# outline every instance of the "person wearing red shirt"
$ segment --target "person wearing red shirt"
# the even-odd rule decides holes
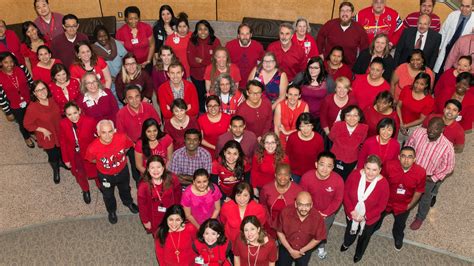
[[[369,67],[370,69],[368,74],[356,75],[356,77],[352,84],[352,92],[358,103],[358,106],[363,110],[368,106],[372,104],[376,98],[379,93],[385,91],[390,91],[390,85],[383,77],[384,68],[383,63],[383,59],[379,57],[375,57],[371,62]]]
[[[199,99],[199,111],[204,114],[205,110],[205,102],[206,88],[204,78],[205,70],[208,65],[211,64],[211,58],[213,57],[214,51],[217,47],[221,46],[220,40],[214,35],[214,30],[207,20],[201,20],[196,23],[196,25],[187,48],[187,55],[190,68],[190,73],[191,79],[196,88]]]
[[[445,125],[443,132],[443,134],[453,145],[455,153],[462,153],[464,148],[465,142],[465,133],[463,128],[457,121],[458,116],[462,108],[462,103],[455,99],[450,99],[445,102],[445,106],[442,114],[430,114],[424,121],[422,127],[427,128],[430,120],[435,117],[441,117]]]
[[[352,105],[345,108],[341,111],[340,118],[344,121],[339,121],[334,124],[329,134],[329,138],[333,143],[331,150],[336,156],[336,167],[335,171],[345,180],[356,166],[357,162],[360,145],[364,142],[367,136],[368,126],[360,123],[364,121],[363,112],[358,106]]]
[[[355,21],[362,25],[367,33],[370,43],[378,33],[384,33],[388,35],[390,42],[390,47],[396,46],[401,32],[403,23],[397,11],[393,9],[386,6],[386,0],[372,0],[372,6],[363,9],[359,11],[355,18]]]
[[[37,26],[31,21],[27,21],[22,23],[22,27],[23,41],[20,48],[21,54],[26,66],[31,73],[33,68],[38,62],[38,54],[37,52],[40,46],[49,46],[49,44],[43,36]],[[48,84],[48,81],[45,83]]]
[[[374,136],[378,134],[377,127],[377,123],[384,118],[390,118],[395,121],[394,134],[395,137],[398,136],[398,132],[400,121],[398,117],[397,113],[393,105],[394,100],[392,96],[389,91],[384,91],[377,94],[375,99],[373,105],[368,106],[363,110],[365,119],[365,124],[367,124],[369,128],[368,131],[368,137]]]
[[[264,207],[253,199],[253,189],[247,182],[241,182],[235,186],[230,200],[223,203],[220,213],[220,219],[225,227],[225,234],[230,241],[234,244],[240,232],[239,228],[241,227],[242,221],[246,216],[256,216],[262,225],[265,224],[267,219]]]
[[[299,192],[294,205],[287,206],[281,213],[278,220],[278,225],[277,234],[281,244],[279,247],[279,254],[278,265],[290,265],[294,262],[298,265],[308,265],[311,258],[312,253],[317,245],[327,237],[324,221],[323,217],[313,207],[313,203],[311,195],[307,192]]]
[[[263,225],[256,216],[248,216],[244,218],[240,227],[240,237],[237,237],[233,243],[234,261],[234,265],[244,265],[248,266],[255,265],[274,265],[278,257],[278,252],[275,240],[267,235],[263,227]]]
[[[111,224],[117,223],[117,219],[116,210],[115,187],[119,189],[119,194],[123,204],[129,208],[132,213],[138,213],[138,208],[133,201],[130,193],[129,174],[126,157],[127,150],[133,146],[133,142],[123,133],[115,133],[114,123],[110,120],[100,120],[97,125],[97,132],[98,138],[93,141],[87,148],[85,159],[95,164],[98,172],[98,177],[101,183],[103,198],[108,214],[108,219]]]
[[[403,22],[403,28],[405,29],[411,27],[416,27],[417,25],[419,16],[425,14],[429,16],[431,20],[430,29],[435,30],[433,31],[439,32],[441,27],[441,20],[439,16],[434,13],[433,12],[436,1],[434,0],[421,0],[420,3],[420,10],[416,12],[411,13],[407,15]]]
[[[47,84],[51,83],[53,78],[51,72],[54,65],[58,64],[62,64],[61,60],[52,58],[52,53],[49,47],[45,45],[37,47],[37,56],[35,52],[35,56],[39,59],[32,67],[32,75],[35,80],[41,80]]]
[[[159,88],[157,97],[158,95],[159,104],[163,118],[166,119],[171,119],[173,115],[171,107],[173,100],[180,98],[184,100],[187,104],[187,115],[194,117],[198,116],[199,110],[199,106],[198,97],[197,93],[196,88],[192,83],[188,81],[183,79],[184,71],[183,66],[179,63],[171,63],[168,68],[168,75],[171,81],[163,83]]]
[[[173,116],[169,119],[165,119],[164,132],[168,134],[172,138],[173,142],[173,149],[177,150],[184,146],[185,146],[184,138],[185,132],[189,129],[195,128],[199,130],[199,125],[196,118],[192,116],[187,115],[187,111],[189,106],[183,99],[179,98],[173,100],[170,107]]]
[[[354,242],[358,238],[355,254],[353,259],[355,264],[361,260],[369,243],[371,237],[375,230],[382,213],[386,209],[389,197],[389,185],[387,179],[380,175],[382,165],[380,159],[375,155],[370,155],[363,169],[353,171],[345,183],[343,204],[346,217],[347,224],[344,236],[344,241],[340,248],[341,253],[346,251]]]
[[[225,46],[229,53],[230,58],[232,63],[237,65],[240,71],[241,80],[238,87],[244,89],[251,71],[258,63],[262,59],[264,55],[264,50],[262,45],[257,41],[252,39],[252,28],[247,24],[244,23],[239,25],[238,30],[237,38],[229,41]]]
[[[0,20],[0,39],[4,41],[0,41],[0,52],[11,52],[18,60],[21,65],[25,65],[25,60],[21,52],[21,43],[15,32],[13,30],[9,30],[6,28],[6,24],[4,20]]]
[[[195,260],[196,265],[223,266],[231,266],[232,264],[230,260],[231,254],[231,245],[224,232],[224,226],[216,219],[207,219],[200,227],[197,233],[197,236],[193,243],[193,249],[198,256]]]
[[[279,31],[279,40],[272,43],[268,46],[267,51],[275,53],[276,60],[282,71],[286,73],[289,81],[293,80],[297,73],[301,72],[304,68],[305,64],[305,58],[306,56],[304,51],[301,47],[297,45],[293,45],[292,40],[293,33],[293,28],[291,24],[285,22],[285,23],[280,24]]]
[[[456,78],[460,73],[467,72],[472,72],[472,58],[470,54],[465,56],[460,56],[455,65],[455,68],[450,68],[444,71],[441,75],[434,88],[434,94],[435,98],[442,97],[445,95],[451,95],[454,93],[456,85]]]
[[[251,180],[250,182],[254,190],[254,194],[258,197],[259,191],[265,185],[272,182],[274,180],[275,172],[275,168],[280,162],[289,163],[288,157],[285,153],[277,136],[274,132],[268,132],[262,136],[258,144],[252,163],[251,176]]]
[[[62,159],[65,165],[71,169],[70,171],[75,178],[83,193],[83,199],[86,204],[90,204],[91,200],[88,179],[93,177],[99,190],[101,186],[97,178],[97,171],[95,165],[85,159],[86,150],[89,145],[95,138],[96,126],[97,122],[92,118],[81,114],[81,111],[76,103],[72,102],[68,102],[65,106],[64,111],[66,118],[63,118],[60,123],[59,137]]]
[[[212,157],[215,158],[217,152],[216,149],[217,140],[219,136],[227,131],[230,123],[231,116],[220,111],[221,103],[219,97],[215,95],[212,95],[206,98],[206,102],[207,112],[198,118],[198,123],[203,137],[201,145],[208,150]]]
[[[305,54],[305,59],[303,63],[308,61],[311,58],[319,55],[318,48],[314,39],[309,33],[311,30],[308,20],[304,18],[299,18],[295,21],[294,26],[295,30],[295,34],[293,34],[292,39],[293,44],[300,46],[304,50]]]
[[[91,45],[87,42],[78,42],[74,47],[76,57],[73,63],[69,66],[70,73],[72,78],[81,79],[85,73],[94,73],[98,77],[100,81],[105,87],[110,89],[112,84],[112,79],[107,63],[93,51]]]
[[[160,125],[160,119],[154,108],[150,103],[142,102],[140,88],[136,85],[130,85],[126,87],[124,95],[127,104],[117,112],[116,119],[116,123],[117,131],[124,133],[131,139],[133,143],[136,143],[141,136],[142,126],[145,120],[152,118],[156,120]],[[133,147],[128,150],[127,155],[130,161],[132,175],[138,186],[138,184],[141,175],[136,166],[134,147]]]
[[[392,232],[395,244],[395,248],[399,251],[403,247],[404,231],[406,222],[411,210],[418,202],[425,190],[426,176],[426,171],[419,165],[415,163],[416,159],[415,149],[406,145],[401,150],[398,158],[387,162],[384,166],[384,171],[387,175],[387,180],[389,184],[390,194],[387,206],[380,219],[378,227],[380,227],[386,215],[393,213],[394,217],[394,222]]]
[[[415,78],[413,84],[402,89],[399,100],[397,104],[397,113],[400,119],[400,133],[398,137],[399,142],[401,143],[405,142],[415,129],[420,126],[428,114],[434,111],[435,103],[434,99],[430,94],[430,83],[431,79],[429,75],[421,71]]]
[[[356,61],[357,56],[363,50],[369,47],[369,43],[367,34],[362,26],[352,20],[354,13],[354,5],[346,0],[339,5],[339,17],[328,21],[321,27],[318,33],[316,41],[319,49],[319,52],[323,54],[325,58],[329,57],[331,49],[336,46],[340,46],[346,55],[345,60],[351,67]]]
[[[197,229],[192,223],[186,222],[186,219],[182,205],[172,205],[167,209],[159,228],[155,237],[155,252],[159,265],[170,266],[175,265],[190,266],[194,265],[196,255],[192,246],[193,242],[196,237]]]
[[[394,137],[395,127],[395,121],[390,118],[382,118],[377,125],[377,129],[378,135],[367,138],[363,144],[358,156],[357,169],[362,169],[369,155],[377,155],[381,160],[383,165],[386,161],[391,160],[396,158],[400,149],[400,145]]]
[[[349,79],[349,80],[353,80],[353,74],[350,66],[345,63],[345,52],[341,46],[334,46],[330,51],[327,58],[324,62],[324,66],[329,77],[335,80],[341,77],[345,77]]]
[[[26,129],[31,132],[35,132],[38,144],[48,155],[48,160],[53,170],[53,180],[56,185],[60,182],[60,177],[59,166],[61,161],[61,157],[59,141],[59,126],[61,118],[60,111],[56,103],[51,98],[51,93],[47,85],[40,81],[34,81],[31,90],[31,98],[32,102],[27,107],[23,123]]]
[[[45,37],[48,42],[51,42],[53,38],[63,33],[63,29],[62,24],[63,15],[56,12],[52,12],[49,6],[48,0],[34,0],[34,6],[35,10],[38,16],[33,22],[40,28],[41,32]]]
[[[263,186],[262,190],[260,192],[260,197],[259,201],[263,206],[266,212],[267,219],[266,226],[266,230],[272,237],[276,238],[278,234],[276,234],[278,218],[282,210],[287,206],[293,206],[296,200],[298,193],[304,190],[299,185],[291,180],[291,174],[290,165],[286,163],[279,163],[276,168],[274,181]]]
[[[238,107],[236,114],[244,118],[246,122],[246,126],[248,130],[254,133],[258,138],[267,132],[271,130],[272,118],[273,118],[272,107],[271,102],[265,97],[261,97],[264,90],[264,85],[260,82],[256,80],[252,80],[247,83],[246,96],[247,99]]]
[[[304,190],[309,192],[312,198],[313,206],[324,219],[325,228],[327,235],[334,222],[336,214],[343,201],[344,189],[344,181],[337,173],[333,171],[336,160],[335,154],[325,151],[320,153],[319,153],[314,165],[317,169],[307,171],[302,177],[301,186]],[[318,245],[318,257],[322,259],[326,258],[327,252],[325,249],[326,241],[324,241]]]
[[[185,72],[186,77],[190,75],[190,68],[187,56],[187,49],[192,34],[189,30],[189,25],[188,18],[187,14],[181,12],[178,16],[176,22],[176,31],[172,34],[167,36],[165,41],[165,45],[171,47],[173,52],[179,60],[184,66]]]
[[[66,103],[71,101],[79,104],[78,100],[81,94],[79,81],[75,79],[71,79],[68,69],[62,64],[56,64],[52,66],[51,71],[52,82],[49,85],[53,98],[58,105],[61,111],[63,111]]]
[[[166,169],[165,162],[163,158],[157,155],[151,155],[147,162],[146,170],[142,180],[138,185],[137,194],[137,201],[140,211],[139,213],[140,219],[146,231],[154,236],[165,214],[167,208],[180,203],[182,192],[182,188],[177,177]]]
[[[129,6],[124,10],[125,22],[127,23],[118,29],[115,36],[117,40],[123,43],[127,51],[133,53],[136,57],[138,63],[144,68],[151,63],[155,50],[155,41],[153,37],[153,31],[151,26],[145,23],[140,21],[140,11],[138,7],[134,6]]]
[[[293,180],[297,183],[299,183],[302,175],[313,168],[315,159],[317,158],[318,154],[324,150],[324,144],[322,136],[314,131],[313,118],[310,113],[301,113],[297,119],[296,126],[298,130],[289,136],[286,148],[286,153],[288,156],[290,162]]]
[[[233,89],[238,89],[238,84],[241,80],[240,71],[237,65],[233,64],[230,59],[229,54],[226,48],[222,47],[218,47],[214,50],[211,62],[205,69],[204,77],[206,89],[206,94],[215,94],[216,88],[214,87],[216,79],[220,74],[225,73],[229,74],[235,83],[237,83]]]

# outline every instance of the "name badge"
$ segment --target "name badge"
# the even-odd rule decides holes
[[[458,122],[460,122],[462,119],[462,115],[458,115],[455,120]]]
[[[398,188],[397,190],[397,194],[401,195],[405,195],[406,190],[402,188]]]
[[[175,44],[179,44],[180,40],[180,38],[178,37],[173,37],[173,41]]]
[[[209,54],[212,55],[213,54],[213,50],[211,50],[213,49],[209,50]]]
[[[166,208],[161,206],[158,206],[158,210],[157,208],[158,212],[160,212],[165,213],[166,212]]]
[[[134,44],[138,44],[139,42],[138,38],[135,38],[131,40],[131,43]]]
[[[195,264],[202,265],[204,264],[204,259],[200,256],[198,257],[196,257],[195,260]]]
[[[92,101],[88,100],[86,102],[86,106],[89,107],[93,106],[94,105],[96,104]]]
[[[162,35],[158,35],[158,37],[157,35],[158,39],[162,41],[164,39]]]
[[[106,188],[110,188],[111,186],[112,185],[108,182],[103,182],[102,185]]]
[[[343,165],[337,164],[336,163],[336,167],[341,170],[343,171],[344,169]]]
[[[22,103],[21,101],[19,105],[20,107],[21,108],[26,108],[27,104],[27,102],[26,101],[22,101]]]
[[[311,47],[311,42],[307,41],[308,42],[304,42],[304,47],[308,48]]]

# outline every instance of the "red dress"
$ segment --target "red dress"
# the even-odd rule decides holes
[[[167,208],[175,204],[180,204],[182,192],[181,191],[181,185],[176,175],[172,174],[170,187],[164,190],[164,184],[150,186],[148,182],[141,181],[138,186],[137,193],[137,198],[138,206],[140,210],[139,215],[142,223],[151,222],[151,229],[146,231],[155,234],[165,214],[166,208]]]
[[[59,125],[61,118],[59,108],[55,102],[50,98],[47,106],[43,105],[38,102],[31,102],[27,107],[23,123],[25,128],[31,132],[35,132],[37,139],[38,144],[41,148],[46,149],[51,149],[55,147],[59,147],[59,131],[60,133]],[[37,131],[38,126],[46,129],[52,133],[49,139],[44,137],[43,133]]]
[[[270,154],[265,151],[261,162],[258,159],[257,154],[254,155],[252,163],[251,176],[251,184],[253,188],[261,188],[265,185],[271,182],[275,179],[275,170],[276,164],[281,163],[279,162],[275,162],[275,154]],[[282,162],[289,163],[288,155],[287,157],[286,153],[281,161]]]
[[[75,79],[70,79],[69,83],[66,87],[68,92],[68,97],[67,99],[64,93],[63,94],[62,88],[58,86],[53,82],[49,84],[49,87],[52,94],[52,97],[59,107],[61,112],[63,112],[65,104],[69,101],[73,101],[77,103],[79,103],[77,101],[81,94],[80,90],[80,86],[79,82]]]
[[[107,62],[106,64],[105,60],[98,56],[96,65],[93,68],[93,73],[95,73],[102,84],[105,85],[105,78],[104,76],[103,71],[107,66]],[[80,65],[76,63],[73,63],[69,68],[71,78],[77,78],[75,79],[81,80],[84,74],[85,74],[89,71],[87,71]]]
[[[155,251],[159,265],[162,266],[190,266],[194,265],[195,253],[192,248],[192,244],[196,236],[197,229],[190,223],[186,223],[183,230],[179,232],[169,232],[166,238],[164,246],[162,246],[158,238],[155,238]]]
[[[202,115],[198,119],[198,123],[201,130],[203,134],[202,138],[204,139],[212,145],[216,145],[219,136],[227,131],[229,127],[231,116],[227,114],[221,113],[221,117],[219,121],[215,123],[210,121],[207,114]],[[202,146],[211,154],[214,159],[216,151],[207,147]]]
[[[229,240],[233,241],[239,236],[240,232],[240,226],[242,221],[246,216],[250,216],[255,215],[263,226],[266,222],[266,214],[264,209],[262,205],[252,200],[251,199],[246,207],[243,218],[241,218],[238,204],[233,200],[229,200],[223,204],[220,213],[220,219],[225,228],[225,234]]]

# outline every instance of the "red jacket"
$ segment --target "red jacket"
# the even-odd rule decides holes
[[[159,87],[158,92],[158,98],[161,111],[164,119],[170,119],[173,115],[171,109],[171,105],[174,99],[171,87],[170,82],[165,82]],[[187,114],[192,117],[198,116],[199,109],[199,105],[198,100],[197,91],[194,85],[190,82],[186,80],[183,80],[184,86],[184,101],[191,107],[187,109]]]
[[[367,33],[369,38],[369,43],[371,43],[375,36],[380,33],[384,33],[388,35],[389,39],[393,46],[397,46],[396,45],[400,36],[400,32],[403,23],[397,11],[389,7],[385,7],[384,11],[380,16],[378,21],[376,21],[372,6],[370,6],[359,11],[355,19],[359,24],[363,26]]]
[[[8,51],[14,54],[14,55],[18,60],[21,65],[25,65],[25,60],[21,52],[21,43],[14,31],[10,30],[6,30],[5,34],[5,38],[7,43],[6,47],[1,41],[0,44],[0,52],[3,52]]]
[[[240,217],[239,208],[237,204],[234,200],[230,200],[223,204],[220,212],[220,219],[225,228],[225,235],[232,241],[236,239],[240,232],[240,226],[243,219]],[[251,199],[245,210],[243,217],[255,215],[263,226],[266,222],[266,216],[265,211],[262,205],[252,200]]]
[[[353,133],[350,135],[346,125],[346,121],[337,121],[333,126],[330,131],[329,137],[333,142],[333,146],[331,150],[336,156],[337,159],[342,161],[346,163],[351,163],[357,161],[360,147],[367,137],[368,127],[367,125],[359,123],[356,127]]]
[[[213,56],[214,51],[217,47],[221,46],[220,40],[216,37],[213,44],[209,44],[209,37],[203,40],[198,37],[198,44],[194,45],[190,39],[187,49],[187,54],[188,62],[190,66],[190,73],[193,78],[199,80],[204,80],[204,75],[206,67],[211,63],[211,59]],[[197,57],[203,60],[199,63],[196,62]]]

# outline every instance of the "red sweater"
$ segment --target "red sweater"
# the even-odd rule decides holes
[[[324,128],[328,127],[330,130],[338,117],[340,113],[341,110],[348,106],[352,105],[356,105],[357,103],[353,95],[349,94],[349,98],[347,103],[343,106],[341,107],[337,106],[334,100],[335,94],[331,94],[326,96],[324,100],[322,101],[320,109],[320,119],[321,127]]]
[[[142,223],[151,222],[151,231],[154,235],[164,216],[165,212],[160,207],[167,208],[175,204],[180,204],[181,198],[181,185],[176,175],[172,174],[171,186],[164,190],[164,184],[150,187],[149,183],[142,181],[138,184],[137,197],[138,206],[140,210],[139,215]]]
[[[209,44],[210,37],[203,40],[198,37],[197,39],[198,41],[197,45],[194,45],[190,39],[187,49],[187,56],[190,67],[191,76],[195,79],[200,80],[204,80],[204,73],[206,68],[211,62],[211,58],[213,57],[214,51],[217,47],[221,46],[220,40],[216,37],[213,44]],[[203,59],[200,63],[196,62],[196,58]]]
[[[240,233],[240,226],[243,219],[240,216],[239,207],[234,200],[230,200],[223,204],[220,213],[220,219],[223,225],[224,223],[225,234],[229,240],[235,240]],[[243,217],[255,215],[263,226],[266,222],[266,216],[265,211],[262,205],[252,200],[251,199],[245,210]]]
[[[118,132],[122,132],[126,134],[135,144],[141,136],[142,126],[145,120],[150,118],[154,118],[160,125],[161,121],[155,109],[150,103],[142,102],[139,108],[138,112],[133,111],[128,104],[118,111],[116,118],[116,127]]]
[[[14,55],[18,60],[21,65],[25,65],[25,60],[21,52],[21,43],[15,32],[12,30],[8,30],[8,28],[5,32],[5,35],[6,45],[2,42],[0,42],[0,52],[3,52],[8,51],[14,54]]]
[[[364,143],[359,154],[357,166],[357,169],[361,169],[363,168],[368,156],[374,154],[378,156],[382,161],[384,163],[389,160],[396,159],[398,156],[400,150],[400,146],[399,142],[395,139],[391,138],[387,144],[381,145],[378,140],[378,136],[373,136],[368,138]]]
[[[316,175],[316,170],[310,170],[303,175],[301,179],[300,184],[303,189],[311,194],[313,202],[313,207],[320,212],[325,215],[329,216],[336,213],[342,203],[344,194],[344,182],[342,178],[336,172],[332,171],[330,175],[327,179],[323,180],[319,179]]]
[[[365,117],[364,123],[368,125],[368,137],[378,135],[377,128],[378,121],[379,122],[384,118],[390,118],[394,119],[396,128],[395,127],[394,133],[393,133],[395,137],[398,136],[398,131],[400,127],[400,121],[397,113],[394,108],[391,114],[385,115],[376,111],[374,107],[374,105],[369,105],[363,110],[364,114],[364,119]]]
[[[170,83],[171,82],[165,82],[159,87],[158,92],[158,98],[161,111],[164,119],[170,119],[173,115],[171,109],[171,105],[174,99],[174,97]],[[184,86],[184,97],[183,99],[190,108],[188,108],[187,113],[190,117],[194,117],[198,115],[199,109],[199,105],[198,100],[197,91],[194,85],[190,82],[186,80],[183,80]]]
[[[23,123],[25,128],[31,132],[35,132],[37,139],[38,145],[44,149],[50,149],[55,147],[59,147],[59,125],[61,118],[59,108],[55,102],[50,97],[48,100],[48,106],[44,106],[38,102],[32,102],[28,105],[24,119]],[[49,139],[45,138],[43,134],[36,130],[39,126],[46,129],[52,133]]]
[[[296,175],[301,176],[309,170],[314,168],[314,164],[319,153],[324,150],[324,145],[323,140],[320,134],[314,132],[314,136],[311,140],[307,141],[301,139],[298,135],[298,130],[289,136],[286,146],[286,153],[289,159],[291,167],[291,172]]]
[[[262,97],[262,101],[261,105],[257,108],[250,107],[245,100],[237,109],[236,115],[240,115],[245,119],[246,125],[246,129],[254,133],[258,138],[266,133],[271,130],[272,123],[273,119],[273,113],[271,107],[271,103],[266,97]]]
[[[103,91],[106,95],[100,97],[97,103],[88,107],[88,101],[84,102],[84,95],[82,94],[77,98],[77,103],[83,112],[85,114],[96,119],[97,123],[101,120],[106,119],[111,120],[115,122],[117,112],[119,110],[116,98],[113,96],[112,92],[108,89],[104,89]]]
[[[370,195],[365,201],[366,212],[365,216],[367,225],[371,225],[379,221],[382,212],[386,209],[389,197],[389,185],[386,178],[382,178],[382,179],[378,181],[374,189]],[[345,183],[343,204],[345,213],[347,217],[351,220],[352,218],[350,213],[353,211],[358,201],[357,190],[358,190],[359,182],[361,177],[360,170],[354,170],[349,176]],[[366,190],[370,184],[369,182],[366,182]]]
[[[360,108],[363,110],[368,106],[372,105],[377,95],[381,92],[386,91],[390,91],[390,86],[384,79],[382,84],[378,86],[373,86],[369,84],[368,79],[368,74],[364,74],[362,75],[356,75],[356,77],[352,84],[352,91]]]
[[[277,163],[280,163],[275,161],[275,154],[268,154],[265,150],[261,163],[258,159],[257,154],[254,155],[252,163],[251,176],[251,183],[252,187],[257,188],[261,188],[265,185],[272,182],[275,178],[275,168]],[[289,163],[289,161],[287,156],[285,155],[281,162]]]
[[[368,126],[364,124],[359,123],[356,127],[353,133],[350,135],[345,121],[339,121],[334,124],[330,132],[329,137],[333,142],[333,146],[331,150],[336,156],[337,159],[342,161],[346,163],[351,163],[357,161],[359,152],[360,146],[363,143],[367,136]]]
[[[226,47],[229,53],[230,58],[232,63],[236,64],[239,67],[241,79],[239,85],[240,88],[245,88],[249,75],[253,67],[257,65],[257,62],[263,58],[264,52],[263,46],[256,40],[251,40],[249,47],[241,47],[238,39],[235,39],[227,42]]]

